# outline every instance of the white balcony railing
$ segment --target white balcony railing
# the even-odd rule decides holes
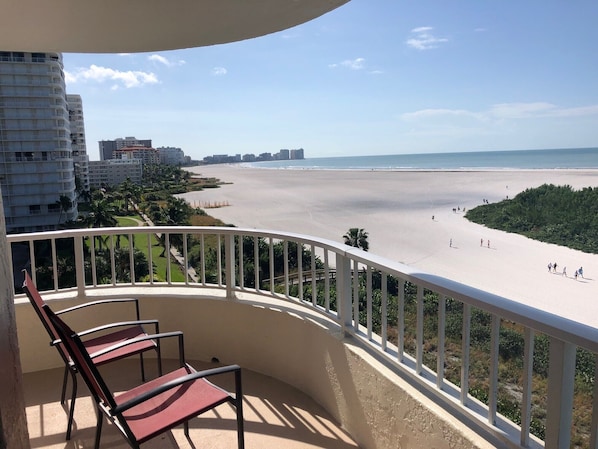
[[[523,305],[512,299],[497,296],[335,242],[298,234],[226,227],[128,227],[71,230],[6,236],[12,249],[10,266],[20,270],[18,259],[30,269],[39,288],[48,292],[76,291],[81,298],[90,291],[131,285],[149,287],[181,287],[220,289],[231,301],[241,292],[268,296],[310,309],[335,321],[345,334],[361,341],[370,353],[393,367],[395,375],[406,379],[456,417],[464,417],[475,422],[475,432],[489,436],[509,447],[570,448],[573,437],[585,447],[596,448],[598,394],[589,394],[585,405],[591,417],[591,425],[579,435],[573,414],[576,355],[581,349],[595,362],[598,351],[598,330]],[[513,341],[521,341],[517,380],[509,379],[499,370],[512,348]],[[534,398],[535,361],[542,349],[545,359],[546,398]],[[154,268],[156,256],[151,254],[158,237],[176,264],[168,264],[160,274]],[[483,389],[479,385],[479,372],[471,368],[486,359]],[[506,394],[512,414],[511,419],[500,413]],[[538,334],[549,344],[549,349],[533,347]],[[133,250],[134,246],[146,255],[139,261]],[[542,421],[543,436],[535,423]],[[148,274],[139,281],[140,269]],[[480,337],[480,329],[486,329],[488,334]],[[455,328],[458,335],[459,344],[455,344]]]

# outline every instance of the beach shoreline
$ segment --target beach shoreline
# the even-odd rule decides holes
[[[576,189],[598,185],[598,170],[591,169],[456,170],[429,171],[263,169],[236,165],[193,166],[189,171],[203,177],[213,177],[227,183],[219,188],[180,195],[196,208],[204,204],[229,204],[225,207],[206,209],[207,213],[237,227],[292,232],[342,242],[342,237],[350,227],[362,228],[369,233],[370,252],[388,259],[557,314],[598,327],[598,303],[595,299],[598,279],[598,256],[555,245],[535,241],[519,235],[491,229],[468,221],[463,215],[466,210],[481,204],[486,200],[491,203],[515,196],[523,190],[544,184],[569,185]],[[567,266],[568,277],[548,272],[547,264],[556,262],[560,268]],[[575,280],[571,275],[582,265],[586,278]]]

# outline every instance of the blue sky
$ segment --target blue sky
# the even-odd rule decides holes
[[[352,0],[347,4],[307,24],[270,35],[236,43],[175,51],[117,55],[93,54],[63,54],[68,92],[82,95],[89,159],[99,160],[97,141],[129,136],[153,140],[153,146],[176,146],[196,160],[212,154],[276,153],[282,148],[304,148],[307,157],[583,147],[598,147],[598,0],[450,1]]]

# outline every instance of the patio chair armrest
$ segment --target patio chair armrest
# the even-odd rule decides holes
[[[92,360],[97,357],[133,344],[149,340],[159,340],[163,338],[178,337],[179,341],[179,356],[181,365],[182,367],[185,363],[183,333],[182,331],[172,331],[174,332],[169,332],[157,334],[150,334],[140,337],[130,339],[107,347],[103,349],[90,354],[89,355]]]
[[[147,324],[154,324],[155,328],[155,334],[159,334],[159,321],[154,319],[150,320],[138,320],[118,322],[111,323],[81,331],[76,333],[79,337],[83,337],[89,335],[93,333],[115,328],[118,327],[133,326],[137,325],[141,326]]]
[[[162,393],[185,383],[203,378],[229,373],[235,373],[236,401],[242,400],[241,379],[241,367],[238,365],[231,365],[200,371],[195,371],[191,366],[187,365],[193,372],[165,383],[153,389],[143,393],[123,403],[116,406],[113,410],[114,413],[121,413]]]
[[[139,303],[137,298],[112,298],[114,299],[109,299],[92,301],[82,304],[57,311],[55,314],[59,315],[70,312],[93,306],[109,304],[126,303],[131,302],[135,304],[136,314],[136,319],[139,320]]]

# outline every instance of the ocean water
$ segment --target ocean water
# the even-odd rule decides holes
[[[307,158],[303,160],[273,161],[244,164],[259,168],[343,170],[456,170],[539,169],[598,169],[598,148],[571,148],[568,149],[497,151],[447,153],[382,155],[315,158]]]

